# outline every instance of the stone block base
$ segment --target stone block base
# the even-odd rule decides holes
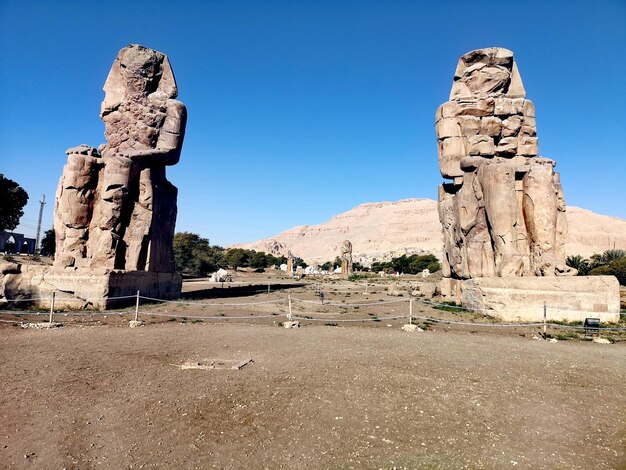
[[[23,266],[20,274],[6,274],[3,281],[5,299],[33,299],[30,305],[50,307],[52,292],[56,293],[55,308],[78,308],[93,307],[101,309],[116,308],[134,304],[137,291],[143,296],[159,299],[169,300],[179,298],[182,286],[182,277],[177,273],[169,273],[137,271],[73,270],[59,270],[38,266]]]
[[[576,276],[574,277],[503,277],[479,278],[455,282],[460,288],[460,298],[462,306],[475,310],[487,310],[487,313],[506,321],[538,322],[543,321],[543,308],[546,303],[548,321],[582,321],[587,317],[598,317],[604,322],[619,322],[620,303],[619,292],[619,283],[614,276]]]

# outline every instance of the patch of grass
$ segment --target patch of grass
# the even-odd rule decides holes
[[[325,325],[323,326],[335,327],[339,324],[336,323],[328,322],[323,324]]]
[[[198,323],[202,323],[203,321],[203,319],[192,319],[191,322],[193,324]]]
[[[457,313],[461,312],[466,311],[463,307],[459,306],[457,306],[455,302],[444,302],[445,305],[436,305],[432,307],[437,310],[450,312]]]
[[[348,278],[349,281],[357,281],[363,279],[367,279],[371,277],[371,275],[367,274],[359,273],[355,273],[351,275]]]

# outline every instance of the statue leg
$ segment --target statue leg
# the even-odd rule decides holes
[[[516,226],[520,217],[518,217],[518,204],[515,189],[515,166],[507,163],[491,163],[480,167],[477,176],[482,189],[485,212],[495,256],[495,271],[497,276],[503,277],[522,276],[524,269],[524,263],[523,256],[516,249],[517,231]]]
[[[563,260],[558,257],[559,245],[557,241],[559,229],[563,231],[563,220],[559,220],[559,191],[560,185],[554,175],[552,163],[548,161],[533,163],[524,179],[524,189],[523,210],[530,241],[531,255],[531,265],[536,275],[552,276],[557,275],[568,275],[575,274],[575,270],[566,266]]]
[[[123,237],[132,209],[132,202],[129,197],[130,185],[133,169],[132,161],[124,157],[114,156],[106,159],[100,198],[97,203],[92,224],[90,239],[90,246],[92,255],[91,266],[108,268],[124,269],[124,257],[126,249]]]

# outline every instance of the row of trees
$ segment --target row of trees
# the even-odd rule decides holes
[[[376,262],[372,264],[371,269],[372,272],[377,272],[381,271],[388,272],[393,272],[409,274],[416,274],[421,273],[424,269],[428,269],[431,273],[441,270],[441,265],[436,256],[432,255],[433,254],[421,255],[414,254],[409,256],[404,255],[394,258],[388,262]]]
[[[566,264],[578,270],[578,275],[586,276],[587,275],[612,275],[616,277],[621,285],[626,285],[626,250],[620,249],[606,250],[601,254],[594,254],[588,259],[584,258],[580,255],[575,255],[567,257]]]
[[[211,246],[208,239],[201,237],[197,234],[188,232],[179,232],[174,235],[173,247],[176,270],[184,275],[203,277],[221,268],[226,269],[245,268],[249,267],[255,269],[279,266],[287,262],[287,258],[283,256],[276,257],[270,254],[239,248],[226,249],[216,245]],[[307,266],[301,258],[293,258],[294,267],[300,266],[305,267]]]

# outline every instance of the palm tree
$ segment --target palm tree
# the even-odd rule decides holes
[[[578,270],[578,275],[585,275],[589,272],[590,268],[590,264],[589,260],[585,259],[580,255],[573,255],[567,257],[566,262],[567,266],[571,267]]]

